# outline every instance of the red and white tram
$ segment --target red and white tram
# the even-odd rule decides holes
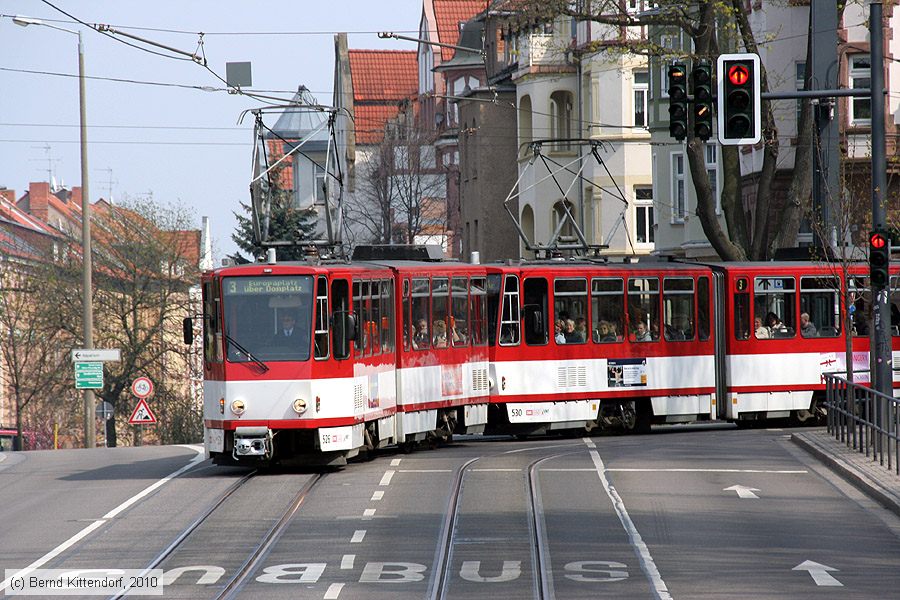
[[[856,372],[868,369],[871,300],[866,265],[855,265],[844,271],[834,265],[794,262],[694,264],[670,262],[620,264],[575,260],[479,265],[439,261],[375,260],[329,264],[301,262],[224,267],[203,275],[204,432],[207,451],[218,463],[293,460],[340,463],[362,450],[460,433],[497,432],[525,435],[556,430],[590,430],[597,426],[647,432],[651,424],[722,419],[742,423],[787,416],[802,423],[820,415],[824,372],[846,370],[844,306],[851,312],[851,351]],[[890,296],[894,348],[900,348],[900,291]],[[186,318],[185,341],[191,343],[193,322]]]
[[[711,270],[703,266],[670,263],[626,264],[554,261],[489,268],[491,319],[496,328],[496,343],[491,345],[491,366],[494,385],[489,430],[522,434],[619,424],[630,430],[648,430],[653,417],[657,421],[691,420],[714,417],[715,375]]]
[[[362,262],[345,264],[261,263],[221,268],[203,275],[204,439],[208,454],[220,463],[301,459],[308,461],[339,463],[367,448],[416,442],[430,435],[444,437],[456,432],[480,432],[486,423],[489,392],[486,335],[485,269],[460,263]],[[185,342],[191,342],[193,322],[185,319]]]

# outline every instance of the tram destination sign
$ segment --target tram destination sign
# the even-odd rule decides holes
[[[119,348],[113,349],[73,349],[71,352],[71,359],[73,363],[82,362],[119,362],[121,359],[121,353]]]

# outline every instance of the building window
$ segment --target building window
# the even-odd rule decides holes
[[[520,99],[518,115],[519,123],[519,144],[525,144],[533,140],[532,126],[532,104],[530,96],[525,95]]]
[[[648,126],[647,109],[649,92],[649,73],[646,71],[633,71],[634,81],[633,87],[634,97],[634,126],[646,128]]]
[[[320,205],[325,205],[326,201],[326,180],[327,174],[325,168],[317,163],[314,164],[315,176],[315,204]]]
[[[653,192],[652,187],[634,187],[635,199],[636,231],[636,242],[642,244],[652,244],[654,241],[654,221]]]
[[[671,155],[672,206],[673,216],[673,221],[680,222],[684,220],[686,212],[685,163],[683,153],[678,152]]]
[[[556,91],[551,94],[550,101],[551,123],[551,139],[572,139],[572,124],[573,106],[572,93],[565,91]],[[567,141],[556,146],[558,150],[566,151],[570,149],[570,145]]]
[[[706,170],[709,179],[711,191],[715,199],[716,207],[716,214],[721,214],[721,201],[718,189],[718,184],[717,145],[714,143],[706,143],[704,157]]]
[[[870,88],[870,57],[868,54],[850,55],[849,74],[849,88]],[[853,125],[868,125],[871,121],[871,101],[869,97],[861,97],[859,98],[851,98],[850,103],[850,123]]]

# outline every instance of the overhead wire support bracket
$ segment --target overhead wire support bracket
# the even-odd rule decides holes
[[[207,62],[205,58],[200,56],[195,52],[193,53],[185,51],[157,42],[129,33],[115,29],[108,25],[104,24],[96,24],[95,28],[98,32],[119,35],[125,37],[159,48],[184,56],[188,57],[195,62],[206,67]],[[201,40],[202,40],[203,33],[199,33]]]

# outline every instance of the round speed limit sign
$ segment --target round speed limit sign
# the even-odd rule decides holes
[[[134,395],[139,398],[145,398],[151,395],[153,391],[153,382],[147,377],[139,377],[133,381],[131,388]]]

